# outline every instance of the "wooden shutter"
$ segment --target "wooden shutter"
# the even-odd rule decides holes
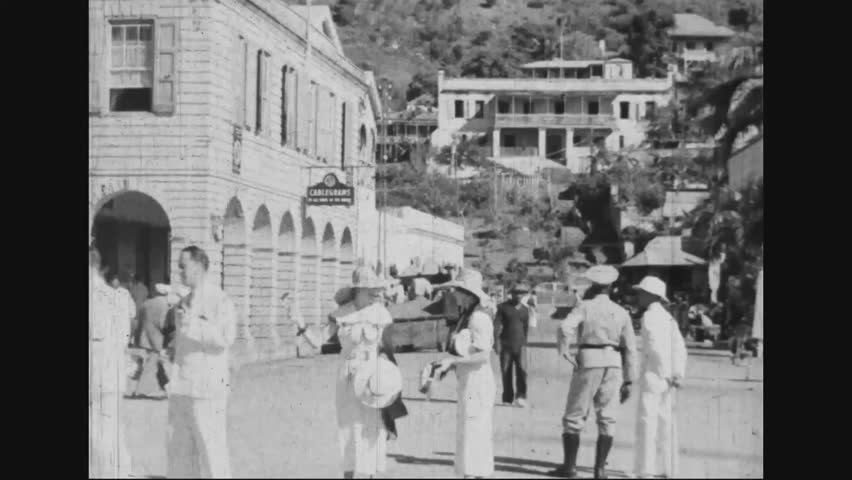
[[[345,123],[343,126],[343,130],[345,139],[344,148],[344,157],[343,161],[344,165],[351,165],[355,163],[353,160],[355,156],[357,145],[355,137],[355,127],[357,119],[357,108],[354,101],[346,101],[346,108]]]
[[[100,115],[103,104],[101,90],[104,83],[104,64],[107,36],[103,34],[109,25],[105,25],[100,19],[90,17],[89,26],[89,114]]]
[[[154,69],[153,110],[155,114],[170,115],[174,113],[176,101],[178,56],[179,42],[179,19],[162,19],[157,21],[155,26],[156,42],[156,52]]]
[[[246,80],[246,128],[249,130],[255,130],[255,126],[257,102],[257,80],[258,58],[252,45],[247,45],[247,62],[248,64]]]
[[[269,130],[268,119],[266,114],[268,110],[268,99],[267,88],[268,84],[267,73],[267,58],[265,52],[261,50],[257,50],[257,78],[256,83],[258,91],[256,93],[256,124],[257,132],[260,133],[265,130]]]
[[[245,44],[245,40],[240,34],[234,38],[233,53],[232,57],[234,62],[232,81],[233,79],[232,89],[233,87],[235,105],[234,106],[235,112],[234,121],[236,125],[242,128],[245,124],[245,76],[246,62],[245,55],[246,49]]]
[[[288,115],[287,117],[288,127],[287,144],[294,146],[298,146],[298,141],[297,137],[298,131],[297,126],[298,114],[297,109],[298,87],[298,76],[292,68],[288,68],[287,77],[287,101]]]

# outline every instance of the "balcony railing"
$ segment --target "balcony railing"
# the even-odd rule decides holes
[[[715,62],[719,59],[715,52],[707,50],[684,50],[681,54],[681,58],[686,61],[693,62]]]
[[[499,113],[495,115],[495,128],[508,127],[592,127],[596,126],[603,127],[610,127],[615,124],[615,115],[561,114],[501,114]]]
[[[538,147],[500,147],[499,156],[504,157],[534,157],[538,156]]]

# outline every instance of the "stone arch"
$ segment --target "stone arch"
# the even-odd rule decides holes
[[[271,329],[273,301],[273,283],[274,241],[271,218],[268,208],[262,204],[256,211],[253,222],[251,238],[250,273],[249,325],[253,339],[268,341],[272,340]]]
[[[172,257],[176,254],[172,251],[170,238],[172,226],[165,209],[158,200],[146,193],[133,190],[124,190],[108,195],[94,205],[98,208],[92,217],[90,234],[94,245],[101,254],[102,265],[112,272],[118,274],[123,281],[130,281],[132,276],[139,276],[150,292],[156,283],[170,282]]]
[[[310,217],[303,221],[302,230],[300,264],[299,307],[306,323],[315,324],[320,321],[319,298],[319,264],[320,258],[317,243],[314,222]]]
[[[354,245],[350,229],[345,227],[341,236],[341,241],[339,253],[338,272],[338,289],[350,284],[352,280],[352,273],[355,267],[355,258]]]
[[[221,286],[233,302],[238,316],[238,339],[244,340],[251,338],[246,321],[248,317],[249,277],[250,279],[248,242],[245,217],[242,204],[237,197],[232,197],[229,201],[224,214],[223,223]]]
[[[276,300],[280,308],[276,309],[277,323],[276,331],[280,340],[292,334],[287,330],[292,324],[293,320],[290,308],[299,308],[297,300],[299,281],[299,265],[300,261],[299,248],[299,240],[292,215],[289,211],[284,214],[279,228],[278,245],[278,252],[277,287]],[[283,295],[287,293],[287,301],[282,300]]]
[[[321,264],[320,295],[323,318],[335,310],[334,295],[337,290],[337,286],[338,276],[337,272],[338,264],[338,249],[334,229],[330,222],[325,225],[322,240]]]

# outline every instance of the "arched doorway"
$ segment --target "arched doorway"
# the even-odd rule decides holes
[[[261,340],[272,343],[271,324],[272,320],[273,270],[274,255],[273,246],[273,235],[269,211],[266,206],[261,205],[255,215],[252,231],[250,266],[250,287],[249,326],[252,336],[256,340]]]
[[[319,305],[319,256],[313,220],[309,218],[303,222],[301,245],[299,303],[304,320],[309,324],[317,324],[320,318]]]
[[[221,286],[233,302],[238,316],[238,339],[247,339],[251,337],[246,322],[248,311],[248,301],[249,267],[244,213],[241,204],[235,196],[228,203],[223,221],[224,225],[222,248],[222,259]]]
[[[343,232],[341,242],[339,258],[338,279],[338,289],[351,284],[352,280],[352,273],[355,267],[355,259],[353,243],[350,229],[346,227]]]
[[[322,244],[321,274],[320,293],[322,312],[324,318],[329,314],[334,311],[336,304],[334,300],[334,296],[336,292],[338,276],[337,271],[337,246],[333,228],[331,224],[327,223],[324,230]]]
[[[164,209],[154,198],[137,191],[126,191],[111,198],[104,203],[95,215],[91,232],[95,247],[99,250],[102,258],[102,264],[125,279],[137,274],[151,292],[156,283],[169,283],[171,254],[170,249],[170,222]]]
[[[279,229],[278,250],[278,272],[276,300],[281,306],[281,297],[286,293],[292,306],[298,307],[297,297],[299,257],[296,234],[293,218],[288,211],[284,216]],[[279,307],[276,311],[276,328],[279,339],[283,339],[293,333],[289,331],[294,319],[286,316],[288,312]]]

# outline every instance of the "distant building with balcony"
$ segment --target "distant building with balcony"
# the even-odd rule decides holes
[[[674,14],[674,27],[668,31],[668,35],[671,40],[672,50],[677,59],[675,67],[679,79],[687,74],[692,65],[708,62],[717,62],[719,58],[717,53],[718,48],[734,36],[734,32],[729,28],[715,24],[709,20],[694,13]]]
[[[637,146],[645,139],[646,118],[658,108],[669,103],[674,77],[633,79],[633,64],[627,60],[615,58],[607,60],[554,60],[530,63],[522,67],[525,78],[446,78],[443,71],[438,72],[438,127],[432,136],[432,144],[438,148],[462,140],[476,140],[494,158],[546,158],[576,172],[584,170],[595,147],[605,145],[607,149],[616,150]]]
[[[428,152],[431,144],[431,135],[438,127],[437,113],[433,107],[412,106],[405,111],[388,113],[379,127],[379,132],[376,153],[376,163],[385,163],[384,157],[387,156],[387,163],[394,163],[410,161],[419,155]]]

